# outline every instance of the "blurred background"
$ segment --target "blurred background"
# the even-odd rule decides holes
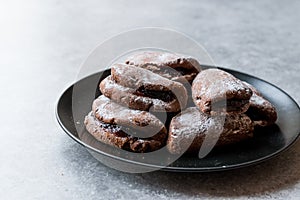
[[[190,0],[182,1],[160,0],[130,1],[112,0],[61,1],[49,0],[8,1],[0,0],[0,89],[1,95],[0,106],[1,112],[0,173],[0,199],[7,199],[110,199],[123,198],[154,199],[235,198],[242,199],[248,197],[268,199],[300,199],[300,193],[300,146],[299,142],[292,148],[277,158],[254,167],[227,172],[206,174],[176,174],[161,172],[149,174],[126,174],[107,168],[94,159],[80,146],[63,133],[56,123],[54,111],[57,100],[64,89],[74,82],[80,66],[92,49],[105,40],[121,32],[136,28],[153,26],[173,29],[185,33],[204,46],[217,65],[223,66],[251,74],[266,80],[280,87],[292,96],[300,104],[300,2],[296,0],[286,1],[274,0],[234,1],[202,1]]]

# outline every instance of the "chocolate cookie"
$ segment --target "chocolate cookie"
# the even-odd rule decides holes
[[[195,104],[199,107],[202,112],[210,114],[223,113],[242,113],[246,112],[250,105],[249,101],[252,95],[252,92],[250,88],[246,86],[243,82],[236,78],[232,75],[224,71],[217,69],[208,69],[200,72],[196,77],[193,82],[192,87],[192,97]]]
[[[176,54],[174,53],[149,51],[147,52],[143,52],[135,54],[127,58],[125,62],[130,65],[134,65],[151,71],[162,76],[171,80],[180,82],[184,83],[187,81],[191,83],[197,74],[201,71],[201,67],[198,61],[194,58],[187,56]]]
[[[213,141],[217,141],[216,145],[219,146],[235,143],[249,138],[253,137],[253,124],[251,120],[247,115],[243,114],[227,114],[223,116],[210,116],[200,111],[195,107],[190,107],[184,111],[173,118],[170,125],[167,143],[167,147],[169,151],[173,154],[181,154],[185,152],[190,153],[198,153],[201,146],[205,138],[208,136],[214,145]]]
[[[145,152],[154,151],[164,146],[167,138],[167,131],[163,123],[150,113],[145,111],[133,110],[123,107],[115,103],[106,97],[102,95],[93,102],[92,111],[86,117],[84,122],[86,126],[87,131],[95,137],[95,139],[109,145],[117,147],[126,150],[136,152]]]
[[[130,65],[122,64],[116,64],[111,67],[111,75],[104,79],[100,84],[100,89],[103,94],[113,100],[123,105],[133,109],[144,110],[148,111],[150,109],[155,112],[176,112],[184,109],[187,103],[187,92],[184,86],[180,83],[167,79],[148,70]]]
[[[258,92],[256,88],[248,83],[244,82],[248,87],[252,90],[253,94],[250,99],[250,106],[246,113],[252,120],[256,126],[262,126],[262,127],[274,124],[276,122],[277,118],[277,114],[275,106],[273,105],[267,100]]]

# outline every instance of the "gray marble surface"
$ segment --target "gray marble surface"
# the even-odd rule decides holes
[[[278,157],[256,166],[227,172],[198,174],[155,172],[144,174],[128,174],[109,169],[97,161],[81,146],[68,137],[57,124],[54,112],[56,102],[62,91],[74,81],[80,66],[88,54],[95,46],[111,36],[120,32],[143,26],[155,26],[171,28],[185,33],[204,45],[217,64],[255,75],[277,85],[289,93],[300,104],[300,25],[299,1],[264,0],[260,1],[190,1],[136,1],[107,0],[99,1],[94,0],[80,1],[10,1],[0,2],[0,58],[1,125],[0,162],[0,199],[140,199],[249,199],[300,199],[300,142]]]

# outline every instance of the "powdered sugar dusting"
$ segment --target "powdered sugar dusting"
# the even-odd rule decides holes
[[[231,94],[235,94],[235,98],[237,98],[241,97],[241,92],[243,92],[246,90],[251,90],[246,86],[239,80],[232,75],[224,71],[216,69],[208,69],[199,73],[199,74],[195,79],[193,85],[201,84],[200,91],[196,92],[200,97],[205,96],[210,97],[214,97],[211,99],[223,99],[231,95]]]
[[[119,76],[121,81],[120,84],[133,88],[140,87],[138,86],[144,85],[155,84],[159,84],[162,86],[168,88],[173,86],[171,85],[178,85],[181,83],[174,82],[170,80],[152,72],[148,70],[141,68],[129,65],[120,64],[116,64],[112,66],[112,75],[117,76]],[[122,79],[127,81],[122,83]]]
[[[251,104],[262,105],[266,103],[266,101],[263,97],[259,96],[258,95],[254,93],[250,99],[250,102]]]
[[[150,105],[154,111],[169,111],[180,107],[180,104],[177,99],[173,99],[173,100],[169,102],[165,102],[162,100],[148,97],[144,96],[138,96],[134,94],[136,90],[136,89],[125,87],[116,83],[112,80],[111,81],[111,76],[109,76],[103,80],[100,85],[101,90],[103,94],[109,97],[117,102],[126,106],[129,106],[129,102],[134,99],[134,101],[145,106],[145,110],[148,110]],[[184,104],[181,106],[183,107],[186,105]]]
[[[181,66],[184,62],[190,64],[186,64],[184,67],[189,69],[194,68],[198,71],[202,70],[201,69],[200,65],[196,59],[189,56],[182,55],[174,53],[167,52],[151,51],[145,51],[147,52],[142,52],[135,54],[131,56],[126,59],[126,63],[131,65],[140,66],[147,65],[151,65],[160,67],[165,66],[173,67],[177,67]]]
[[[124,125],[132,127],[136,129],[142,129],[145,131],[149,131],[154,134],[158,133],[164,126],[162,122],[149,112],[129,109],[122,106],[112,101],[108,98],[101,94],[93,103],[93,108],[92,106],[93,111],[98,119],[106,123],[113,124]]]
[[[165,102],[161,100],[156,98],[144,97],[145,101],[152,101],[154,109],[163,111],[165,110],[174,112],[184,108],[187,102],[187,92],[185,87],[181,83],[170,80],[152,72],[148,70],[134,66],[130,65],[122,64],[116,64],[112,66],[111,71],[112,74],[110,79],[116,83],[110,85],[119,85],[125,88],[124,90],[119,87],[119,91],[127,96],[131,95],[135,98],[139,97],[133,93],[141,87],[148,88],[153,91],[162,92],[160,93],[167,92],[172,92],[176,97],[170,102]],[[118,98],[118,93],[114,94],[111,94]],[[129,94],[126,95],[125,92],[126,90]],[[127,88],[133,89],[131,90]]]

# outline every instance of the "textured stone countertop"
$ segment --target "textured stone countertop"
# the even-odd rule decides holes
[[[217,64],[254,75],[275,84],[291,95],[300,104],[300,1],[263,0],[251,1],[234,0],[230,1],[175,1],[171,0],[163,1],[157,0],[145,1],[97,0],[78,1],[30,1],[8,1],[0,3],[0,66],[1,116],[0,169],[0,199],[110,199],[249,199],[300,199],[300,141],[278,157],[255,166],[226,172],[199,174],[156,172],[141,174],[128,174],[111,169],[103,165],[95,159],[81,146],[68,137],[59,126],[55,118],[55,105],[62,91],[73,83],[78,72],[80,65],[95,46],[111,36],[130,29],[145,26],[154,26],[171,28],[187,34],[205,47]]]

